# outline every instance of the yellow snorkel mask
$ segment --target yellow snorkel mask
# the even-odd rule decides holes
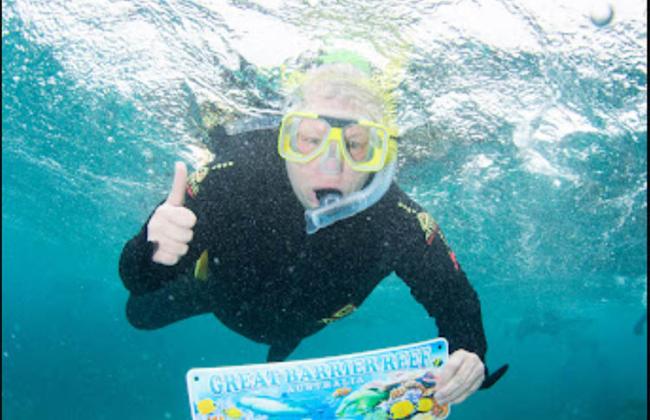
[[[278,151],[281,157],[289,161],[297,163],[306,163],[329,152],[332,142],[337,144],[343,158],[353,170],[361,172],[377,172],[384,168],[387,162],[395,158],[397,151],[396,132],[385,126],[365,119],[355,120],[336,118],[305,112],[290,112],[283,117],[278,138]]]

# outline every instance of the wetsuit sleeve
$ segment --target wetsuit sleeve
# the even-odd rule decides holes
[[[139,295],[132,293],[127,301],[126,314],[130,324],[139,329],[153,329],[160,328],[177,321],[212,311],[212,303],[210,299],[209,285],[186,276],[181,276],[180,278],[166,284],[162,287],[152,292]]]
[[[403,249],[396,263],[395,273],[405,281],[415,299],[424,306],[429,315],[434,318],[438,327],[439,336],[444,337],[448,340],[451,352],[462,349],[475,353],[485,362],[485,355],[487,347],[483,326],[479,298],[456,259],[455,254],[448,246],[441,231],[430,215],[422,211],[409,217],[413,223],[409,223],[406,229],[408,238],[402,243]]]

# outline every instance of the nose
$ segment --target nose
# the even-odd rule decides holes
[[[341,152],[340,154],[338,142],[332,141],[327,150],[320,159],[320,163],[319,166],[322,173],[330,175],[339,175],[342,171]]]

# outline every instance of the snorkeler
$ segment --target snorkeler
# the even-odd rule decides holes
[[[439,382],[441,386],[436,395],[439,403],[459,403],[481,387],[488,388],[505,373],[507,365],[486,378],[485,355],[487,349],[479,299],[434,219],[393,182],[397,152],[396,131],[384,107],[383,95],[371,86],[367,73],[349,63],[329,63],[309,72],[291,96],[279,128],[261,129],[228,136],[221,127],[210,132],[219,157],[187,179],[186,165],[177,162],[172,189],[167,199],[157,207],[139,233],[127,243],[120,258],[120,275],[130,294],[127,304],[127,320],[138,329],[155,329],[198,314],[213,313],[225,326],[254,341],[270,345],[267,361],[281,361],[288,357],[301,340],[349,314],[360,306],[382,279],[394,272],[408,285],[414,297],[436,321],[439,335],[449,341],[451,356]]]

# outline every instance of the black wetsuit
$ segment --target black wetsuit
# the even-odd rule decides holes
[[[127,305],[128,320],[137,328],[154,329],[191,316],[211,312],[229,328],[253,340],[271,345],[268,360],[284,360],[301,340],[360,306],[381,280],[394,272],[409,286],[412,294],[436,320],[440,335],[447,338],[451,352],[460,348],[475,353],[484,361],[486,346],[479,300],[433,219],[394,183],[378,203],[355,216],[338,222],[311,235],[306,234],[304,210],[294,194],[288,179],[284,162],[276,152],[277,130],[260,130],[230,137],[219,131],[213,133],[217,158],[207,167],[190,177],[185,205],[195,213],[198,219],[188,253],[175,266],[169,267],[152,262],[153,244],[146,242],[146,222],[139,234],[126,244],[120,259],[120,274],[126,288],[131,292]],[[203,281],[195,266],[207,249],[208,275]]]

